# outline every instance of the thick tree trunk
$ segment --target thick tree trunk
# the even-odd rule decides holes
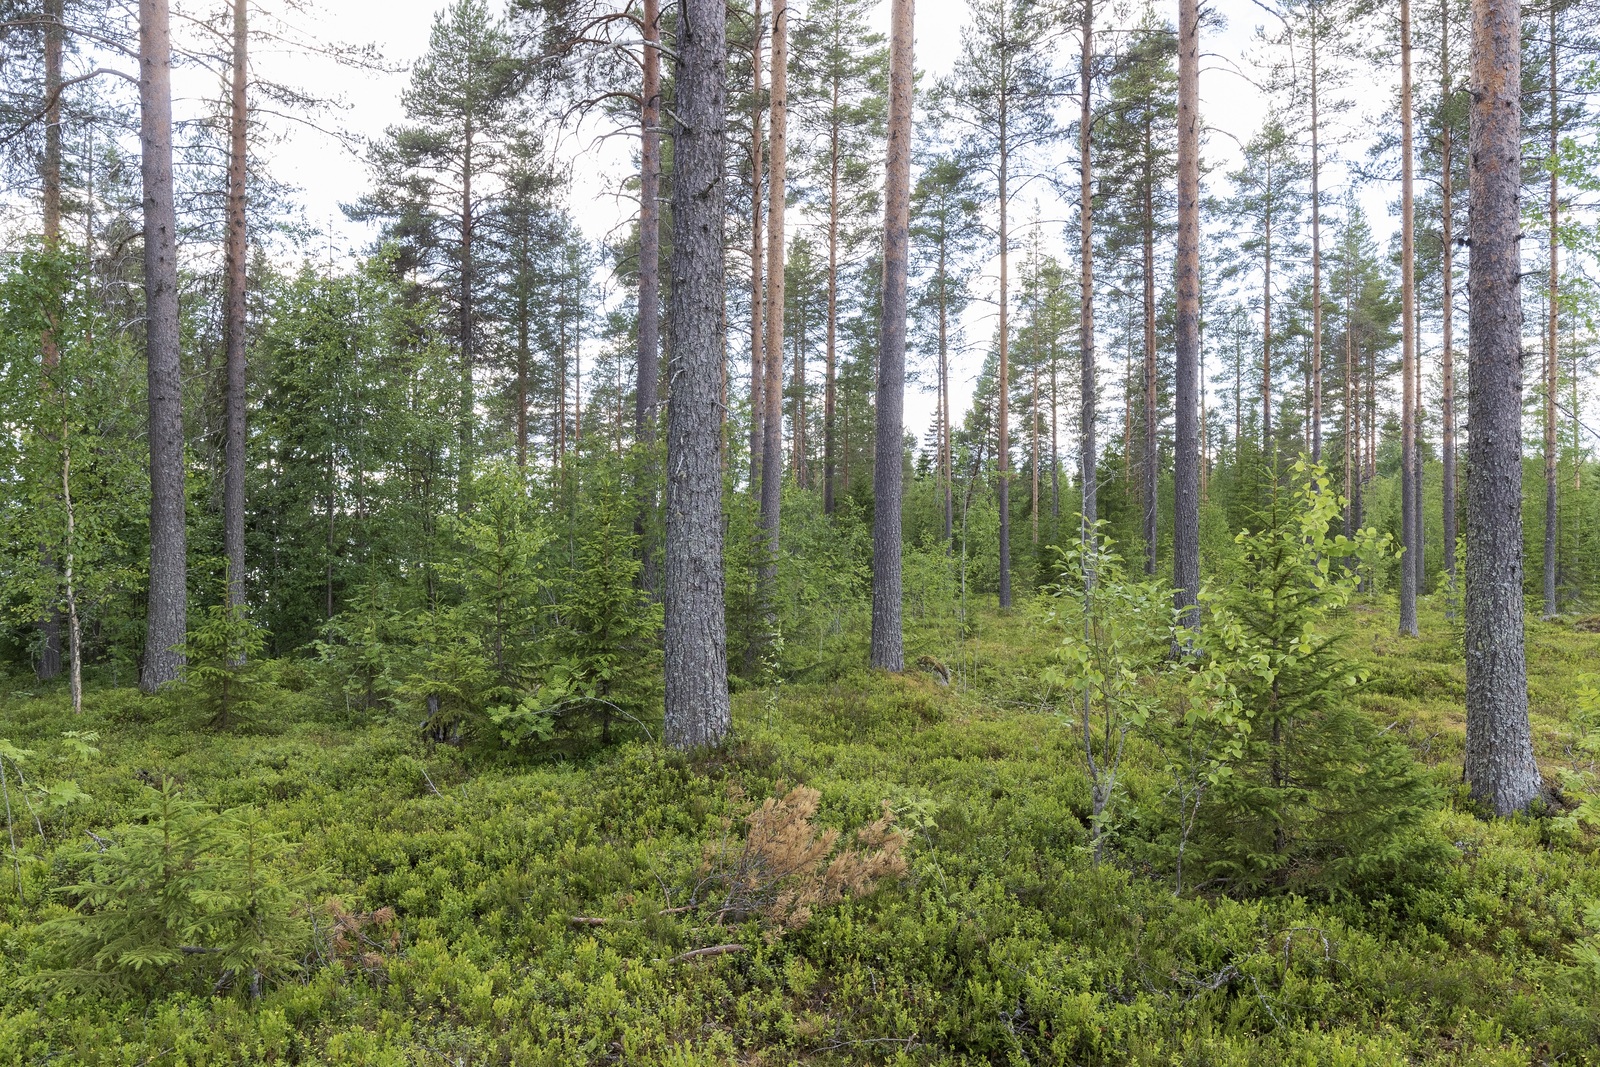
[[[721,0],[683,0],[677,39],[671,280],[668,314],[669,366],[664,624],[665,739],[670,748],[689,749],[718,744],[730,730],[724,602],[722,492],[719,403],[723,356],[723,177],[725,125],[725,6]]]
[[[1549,49],[1549,107],[1548,250],[1547,334],[1544,375],[1543,438],[1545,488],[1543,554],[1543,581],[1544,617],[1548,619],[1559,614],[1557,583],[1559,499],[1558,488],[1557,403],[1558,377],[1559,267],[1559,179],[1557,167],[1559,140],[1557,69],[1556,6],[1551,2],[1548,9]]]
[[[770,161],[767,248],[767,299],[764,384],[765,412],[759,523],[765,536],[765,555],[760,572],[760,599],[770,626],[776,622],[777,565],[780,548],[780,519],[783,470],[783,358],[786,248],[785,227],[787,153],[787,102],[788,0],[773,0],[770,115]]]
[[[1418,571],[1416,560],[1421,550],[1416,538],[1417,484],[1415,463],[1417,407],[1414,366],[1416,359],[1416,327],[1414,225],[1414,172],[1410,0],[1400,0],[1399,13],[1400,27],[1401,77],[1400,92],[1402,175],[1401,203],[1402,225],[1401,273],[1402,287],[1402,374],[1401,525],[1404,554],[1401,561],[1400,609],[1399,628],[1402,635],[1418,635],[1417,609]]]
[[[1198,625],[1199,553],[1199,489],[1202,461],[1196,410],[1200,392],[1199,271],[1199,125],[1198,0],[1180,0],[1178,50],[1178,219],[1175,286],[1177,303],[1175,356],[1174,605],[1183,611],[1182,623],[1192,627]]]
[[[1472,795],[1501,816],[1529,808],[1543,785],[1533,754],[1528,710],[1524,640],[1521,487],[1522,316],[1519,195],[1521,187],[1521,41],[1519,0],[1473,0],[1469,229],[1472,251],[1469,263],[1469,412],[1465,646],[1467,723],[1465,774]]]
[[[660,114],[661,110],[660,0],[643,0],[643,33],[641,103],[640,230],[638,316],[638,347],[634,419],[635,438],[647,454],[639,489],[640,513],[634,522],[641,558],[640,582],[643,589],[653,592],[657,585],[657,557],[649,538],[650,514],[654,510],[657,473],[650,459],[656,442],[660,340],[660,225],[659,188],[661,164]]]
[[[751,146],[752,160],[751,233],[751,418],[749,483],[752,494],[759,500],[759,487],[762,471],[762,451],[765,441],[764,420],[766,399],[764,384],[765,366],[764,275],[765,271],[764,230],[762,108],[762,44],[765,29],[760,0],[755,0],[753,9]]]
[[[245,522],[246,422],[246,305],[248,237],[246,229],[248,0],[233,0],[233,40],[226,249],[225,254],[226,288],[224,313],[226,338],[225,455],[223,518],[229,604],[237,609],[244,607],[246,597]]]
[[[183,423],[172,150],[171,79],[172,55],[167,0],[140,0],[141,173],[143,196],[145,298],[151,488],[150,534],[151,546],[145,653],[139,686],[147,693],[178,679],[184,663],[180,647],[186,636],[186,549]]]
[[[914,0],[893,0],[891,14],[890,66],[885,191],[884,277],[881,343],[877,387],[874,489],[873,588],[870,664],[875,667],[896,672],[903,670],[901,551],[902,547],[901,508],[904,398],[909,234],[910,167],[912,126]]]
[[[1080,411],[1080,474],[1082,485],[1082,522],[1080,536],[1086,546],[1092,543],[1097,513],[1095,412],[1097,387],[1095,369],[1092,237],[1092,170],[1091,157],[1092,135],[1093,34],[1094,0],[1084,0],[1081,25],[1079,150],[1080,156],[1080,311],[1079,334],[1081,398]]]

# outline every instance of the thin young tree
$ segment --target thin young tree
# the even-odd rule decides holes
[[[769,626],[776,622],[777,566],[779,552],[783,466],[783,413],[785,270],[787,249],[785,237],[787,158],[787,73],[789,0],[774,0],[771,29],[770,121],[767,226],[767,285],[763,383],[764,415],[760,501],[760,526],[765,538],[764,557],[759,572],[759,598],[766,612]]]
[[[149,693],[177,679],[184,663],[180,647],[187,633],[184,449],[172,139],[171,42],[167,0],[140,0],[140,67],[141,167],[144,213],[144,255],[151,495],[150,516],[151,543],[145,654],[139,686]]]
[[[1521,150],[1521,45],[1520,0],[1473,0],[1469,199],[1469,430],[1465,634],[1467,733],[1464,773],[1472,796],[1501,816],[1524,810],[1539,796],[1543,784],[1533,752],[1528,710],[1523,611],[1523,548],[1521,502],[1522,321],[1520,236]]]
[[[1200,448],[1198,419],[1200,344],[1199,211],[1199,0],[1179,0],[1178,27],[1178,164],[1176,286],[1176,412],[1174,476],[1174,598],[1185,626],[1198,625]]]
[[[664,625],[665,739],[670,748],[689,749],[718,744],[731,728],[728,686],[723,561],[721,437],[721,384],[724,361],[724,155],[726,91],[725,4],[720,0],[682,0],[675,66],[673,221],[668,318],[668,403]]]
[[[1544,528],[1542,566],[1544,617],[1548,619],[1559,615],[1557,582],[1559,498],[1558,470],[1557,397],[1559,386],[1559,230],[1560,208],[1559,193],[1560,123],[1558,68],[1557,3],[1547,0],[1548,35],[1546,65],[1548,101],[1548,193],[1547,200],[1548,288],[1546,296],[1547,323],[1543,375],[1543,405]]]
[[[1080,464],[1082,525],[1080,537],[1084,550],[1091,553],[1096,542],[1097,498],[1097,469],[1096,422],[1097,379],[1095,370],[1092,149],[1092,101],[1094,49],[1094,0],[1082,0],[1082,15],[1080,27],[1079,96],[1080,112],[1078,138],[1079,161],[1080,285],[1079,343],[1080,357]],[[1085,570],[1086,577],[1093,578],[1092,557]]]
[[[1416,339],[1413,113],[1410,0],[1399,0],[1401,156],[1401,274],[1402,290],[1401,529],[1404,552],[1401,562],[1399,629],[1403,635],[1418,636],[1417,599],[1420,571],[1416,563],[1421,553],[1417,537],[1418,489],[1414,456],[1417,446]]]
[[[901,617],[901,505],[909,237],[911,136],[912,124],[914,0],[892,0],[888,139],[886,155],[883,308],[877,390],[874,487],[873,592],[870,662],[875,667],[896,672],[904,669]]]

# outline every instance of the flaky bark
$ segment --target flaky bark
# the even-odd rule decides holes
[[[1198,625],[1197,595],[1199,586],[1199,489],[1201,466],[1198,418],[1200,344],[1199,321],[1199,169],[1198,0],[1179,0],[1178,53],[1178,217],[1176,267],[1175,422],[1174,514],[1174,598],[1186,626]]]
[[[1442,419],[1442,467],[1443,559],[1451,587],[1447,610],[1453,618],[1455,607],[1457,516],[1457,473],[1455,407],[1455,377],[1453,343],[1454,262],[1453,207],[1453,125],[1447,118],[1442,132],[1441,155],[1441,205],[1442,249],[1441,271]],[[1443,5],[1441,24],[1441,99],[1447,101],[1453,93],[1449,41],[1450,14],[1448,5]]]
[[[897,673],[903,669],[901,553],[902,546],[901,503],[909,235],[910,169],[912,124],[914,0],[893,0],[891,12],[891,41],[885,191],[884,278],[881,343],[877,388],[874,489],[873,590],[870,665]]]
[[[997,131],[998,155],[997,187],[999,262],[998,297],[998,389],[997,502],[999,517],[998,542],[999,571],[998,604],[1003,611],[1012,605],[1011,573],[1009,483],[1009,394],[1010,390],[1009,341],[1009,123],[1010,79],[1003,79],[1001,89],[997,95],[998,113]]]
[[[61,106],[64,33],[62,0],[46,0],[44,15],[44,123],[45,143],[40,169],[42,190],[43,236],[45,247],[52,252],[58,250],[61,224],[62,147]],[[50,681],[59,676],[61,669],[61,620],[59,611],[51,606],[40,621],[42,642],[35,672],[40,681]],[[59,344],[53,330],[47,327],[41,337],[41,352],[46,390],[55,388],[51,380],[60,359]],[[41,564],[47,573],[55,574],[56,563],[48,549],[42,553]]]
[[[725,122],[725,8],[721,0],[683,0],[677,40],[671,283],[668,314],[669,369],[665,579],[665,742],[683,750],[719,743],[731,726],[726,670],[719,405],[723,354],[723,182]]]
[[[1310,171],[1312,226],[1312,316],[1310,424],[1310,451],[1313,462],[1321,463],[1322,450],[1323,356],[1322,352],[1323,330],[1320,196],[1320,147],[1318,42],[1320,34],[1320,4],[1314,3],[1311,8],[1310,68],[1311,156]]]
[[[765,29],[760,0],[755,0],[753,9],[751,142],[752,164],[751,237],[751,307],[750,316],[751,338],[751,417],[749,485],[753,494],[758,494],[762,470],[762,452],[764,441],[765,390],[764,386],[765,360],[764,283],[765,265],[764,242],[762,103],[762,44]]]
[[[1502,815],[1526,809],[1540,793],[1542,779],[1533,755],[1528,711],[1524,641],[1521,483],[1522,318],[1519,197],[1521,184],[1521,108],[1520,5],[1518,0],[1473,0],[1469,229],[1472,251],[1469,263],[1469,427],[1465,635],[1467,726],[1465,774],[1472,795]]]
[[[151,485],[150,525],[151,547],[145,652],[140,687],[149,693],[178,678],[184,662],[179,647],[186,636],[186,552],[184,454],[172,153],[171,76],[172,55],[167,0],[140,0],[141,171],[143,196],[147,372]]]

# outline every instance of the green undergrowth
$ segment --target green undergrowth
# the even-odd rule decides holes
[[[1530,625],[1533,731],[1547,778],[1563,790],[1539,818],[1491,824],[1471,811],[1459,786],[1463,682],[1454,630],[1437,604],[1424,613],[1424,639],[1393,637],[1392,609],[1359,602],[1337,619],[1346,652],[1371,672],[1355,694],[1363,715],[1405,743],[1438,797],[1403,864],[1381,880],[1326,894],[1174,892],[1157,815],[1174,781],[1156,742],[1132,735],[1103,862],[1092,859],[1090,786],[1071,710],[1042,682],[1059,642],[1035,608],[977,613],[962,640],[912,633],[910,647],[931,659],[897,679],[853,668],[738,694],[734,745],[691,762],[640,737],[579,759],[539,762],[427,742],[413,719],[334,707],[290,665],[269,665],[270,693],[233,732],[211,731],[197,712],[122,690],[90,690],[80,719],[57,691],[10,693],[0,712],[16,844],[0,876],[0,1064],[634,1064],[1501,1064],[1600,1063],[1600,854],[1582,805],[1595,768],[1600,637],[1575,624]],[[255,985],[200,961],[157,992],[52,980],[74,896],[65,890],[106,843],[130,839],[130,822],[163,789],[221,820],[253,813],[274,832],[272,894],[300,902],[273,937],[296,938]],[[817,823],[848,832],[893,809],[908,869],[782,930],[742,912],[720,919],[702,905],[707,870],[741,833],[747,811],[799,784],[821,791]],[[743,949],[682,959],[693,950],[733,944]]]

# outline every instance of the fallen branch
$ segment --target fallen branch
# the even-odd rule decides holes
[[[744,944],[730,943],[692,950],[671,958],[666,962],[673,963],[685,962],[699,958],[711,957],[744,952],[746,948]]]
[[[607,920],[602,917],[578,916],[569,917],[569,923],[574,926],[585,927],[598,927],[606,924]]]

